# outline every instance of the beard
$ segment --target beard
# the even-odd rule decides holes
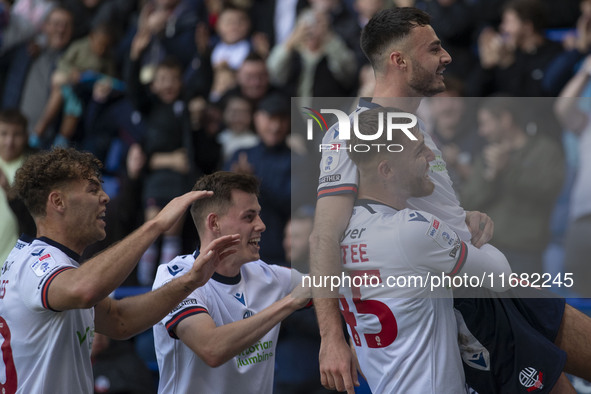
[[[408,83],[410,87],[422,96],[426,97],[430,97],[445,91],[446,88],[444,83],[440,83],[434,79],[436,74],[428,71],[412,58],[412,75]]]

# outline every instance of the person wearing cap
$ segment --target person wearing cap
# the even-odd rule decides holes
[[[261,253],[263,260],[269,263],[282,263],[285,259],[282,243],[282,233],[290,216],[291,176],[291,151],[286,142],[290,129],[290,101],[288,97],[274,92],[267,95],[261,99],[254,114],[254,122],[255,130],[261,141],[257,146],[236,151],[230,160],[226,162],[224,169],[235,172],[254,175],[261,181],[260,202],[265,208],[261,214],[261,218],[266,224],[269,231],[261,243]]]

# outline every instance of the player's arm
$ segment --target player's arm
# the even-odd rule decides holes
[[[189,316],[180,321],[174,330],[176,336],[208,365],[214,368],[223,364],[260,339],[276,325],[293,312],[305,306],[309,301],[308,295],[302,288],[298,287],[292,293],[252,316],[244,319],[220,326],[217,326],[208,313],[200,313]]]
[[[165,206],[155,218],[147,222],[138,229],[118,243],[84,263],[79,268],[65,270],[57,275],[48,285],[47,296],[48,308],[59,311],[73,309],[80,309],[93,307],[107,296],[120,285],[131,272],[148,246],[154,242],[159,235],[171,228],[186,211],[192,202],[198,199],[210,196],[213,192],[193,191],[178,197]]]
[[[455,232],[445,223],[433,216],[424,213],[416,212],[414,216],[410,216],[404,227],[399,233],[401,245],[412,245],[402,250],[411,266],[416,266],[438,274],[444,273],[450,276],[462,275],[475,276],[482,279],[483,274],[487,275],[492,274],[494,279],[503,274],[508,278],[511,271],[508,261],[499,250],[488,244],[478,248],[468,243],[463,242]],[[482,285],[492,290],[502,291],[497,280],[493,281],[483,281]],[[418,221],[416,215],[423,219]]]
[[[351,351],[346,341],[343,333],[341,316],[338,304],[338,294],[327,289],[315,289],[314,302],[321,338],[321,345],[319,354],[321,381],[324,387],[354,393],[354,385],[358,385],[356,367]],[[317,203],[313,232],[310,237],[311,257],[311,274],[321,278],[329,275],[340,275],[342,269],[340,261],[340,238],[346,228],[352,212],[354,201],[354,194],[343,194],[320,198]]]
[[[235,234],[218,238],[209,244],[196,259],[191,270],[161,287],[153,291],[141,295],[120,300],[113,300],[108,297],[99,302],[95,308],[95,327],[96,331],[116,339],[126,339],[151,327],[159,321],[193,291],[207,282],[214,272],[220,260],[235,252],[233,248],[239,241],[239,235]]]

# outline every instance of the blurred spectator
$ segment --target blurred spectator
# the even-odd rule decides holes
[[[238,94],[248,99],[252,104],[254,108],[257,108],[258,103],[268,92],[275,90],[270,84],[269,79],[269,73],[265,61],[258,55],[252,52],[244,61],[240,68],[238,70],[236,76],[236,80],[239,85],[235,88],[230,90],[225,94],[230,95]]]
[[[110,21],[106,19],[107,15],[105,15],[103,9],[108,8],[108,4],[114,0],[60,0],[61,4],[72,12],[75,17],[73,27],[73,40],[77,40],[86,36],[99,24],[105,24]],[[129,2],[129,0],[117,0],[117,2],[124,3]]]
[[[437,35],[442,40],[442,45],[450,54],[453,60],[446,68],[446,75],[450,74],[458,77],[462,77],[469,74],[477,63],[477,58],[473,53],[471,46],[472,40],[472,34],[474,27],[474,20],[472,17],[472,11],[467,1],[463,0],[417,0],[415,6],[431,15],[431,24]]]
[[[286,42],[273,48],[267,62],[272,83],[277,85],[284,86],[291,96],[308,97],[317,97],[348,96],[354,87],[357,68],[354,52],[348,48],[340,37],[332,31],[327,14],[311,10],[307,10],[301,13],[293,33]]]
[[[222,118],[222,112],[217,103],[209,103],[202,97],[195,97],[189,101],[189,110],[193,135],[193,139],[194,153],[197,166],[203,174],[210,174],[220,169],[223,163],[221,146],[217,140],[217,136],[221,130]],[[195,226],[188,226],[192,229]]]
[[[220,41],[214,47],[211,56],[211,61],[214,68],[218,65],[225,63],[233,70],[237,70],[242,64],[244,60],[252,50],[252,46],[249,39],[250,27],[250,18],[246,10],[237,7],[229,6],[225,6],[222,10],[218,18],[216,25],[216,31]]]
[[[94,379],[94,393],[133,394],[151,394],[156,392],[154,381],[151,373],[142,360],[135,352],[133,347],[129,341],[114,341],[105,335],[98,333],[94,333],[91,355]]]
[[[365,26],[370,19],[379,11],[385,8],[388,3],[388,0],[354,0],[354,8],[357,14],[357,22],[361,30]]]
[[[172,56],[181,62],[183,71],[190,65],[196,51],[195,34],[197,25],[205,20],[205,10],[203,2],[192,0],[152,0],[145,3],[141,10],[137,27],[138,32],[147,33],[149,40],[147,48],[142,54],[141,62],[143,66],[141,79],[143,83],[148,83],[153,77],[155,68],[165,57]]]
[[[275,394],[321,394],[332,393],[321,387],[318,358],[320,346],[320,336],[314,310],[309,308],[297,311],[282,322],[281,328],[278,340],[274,383],[275,381]],[[306,206],[296,210],[285,228],[283,244],[286,258],[286,266],[296,269],[301,272],[309,272],[309,236],[312,230],[314,213],[312,207]]]
[[[213,72],[213,81],[210,92],[209,97],[209,101],[216,103],[220,101],[222,97],[226,94],[232,89],[236,87],[237,83],[236,72],[229,67],[226,63],[221,63],[214,67]]]
[[[23,224],[26,224],[27,219],[32,220],[26,210],[19,210],[19,212],[15,212],[10,205],[10,200],[14,199],[10,194],[10,186],[12,185],[16,171],[20,168],[26,158],[28,153],[27,136],[26,125],[27,127],[27,120],[21,113],[16,110],[2,110],[0,113],[0,217],[3,217],[0,221],[0,264],[2,264],[16,242],[20,232],[25,231]],[[27,235],[33,236],[37,235],[28,233]]]
[[[475,106],[475,101],[463,97],[463,83],[455,78],[446,77],[446,91],[427,100],[431,123],[428,131],[441,152],[456,193],[461,190],[463,182],[469,177],[474,156],[480,152],[484,142],[476,131]]]
[[[12,6],[10,1],[2,0],[0,3],[0,29],[0,55],[5,54],[8,50],[33,38],[42,28],[43,22],[49,12],[55,5],[53,1],[49,0],[16,0]]]
[[[228,160],[233,156],[234,152],[240,149],[245,149],[253,147],[259,143],[259,138],[253,133],[252,128],[253,113],[252,104],[245,98],[236,95],[227,97],[225,101],[225,107],[223,113],[223,118],[225,129],[218,134],[217,138],[218,142],[222,145],[224,162]]]
[[[356,23],[356,17],[352,11],[346,7],[343,0],[308,0],[309,5],[316,13],[326,15],[330,29],[344,41],[348,48],[356,53],[361,54],[359,38],[360,39],[361,30],[360,26]]]
[[[75,91],[76,85],[89,85],[91,90],[95,82],[101,80],[105,83],[109,83],[120,92],[123,88],[121,81],[116,81],[112,78],[116,76],[116,67],[114,59],[109,49],[114,41],[110,25],[100,25],[92,29],[89,35],[72,43],[59,61],[56,70],[52,75],[52,84],[50,96],[43,112],[34,129],[35,134],[31,136],[42,140],[48,127],[56,118],[62,106],[64,115],[61,121],[59,133],[56,137],[54,144],[60,146],[67,146],[74,135],[83,110],[83,103]]]
[[[478,38],[478,50],[480,58],[480,66],[476,70],[473,80],[469,80],[465,85],[472,90],[467,92],[469,96],[485,96],[501,92],[515,96],[525,96],[530,97],[555,95],[559,92],[545,91],[542,83],[547,67],[562,51],[562,47],[559,43],[550,41],[544,36],[543,30],[546,26],[546,13],[542,3],[538,0],[511,0],[504,5],[499,34],[491,28],[484,29]]]
[[[282,232],[290,215],[291,205],[291,152],[286,143],[290,130],[290,99],[277,93],[272,93],[261,100],[254,115],[255,130],[261,141],[257,146],[251,148],[237,151],[225,165],[226,170],[242,173],[252,174],[261,180],[259,202],[265,208],[261,213],[261,218],[266,225],[267,230],[261,240],[261,258],[268,263],[282,263],[285,259],[282,244]]]
[[[143,149],[146,155],[146,170],[142,200],[145,208],[145,220],[150,220],[173,198],[190,190],[195,174],[192,134],[189,114],[185,103],[181,100],[182,78],[182,67],[174,58],[167,58],[157,66],[153,80],[148,88],[140,83],[140,57],[150,40],[149,32],[139,31],[134,38],[130,54],[131,66],[126,80],[129,95],[146,125],[146,130],[143,142]],[[140,260],[138,267],[138,278],[141,285],[148,285],[153,281],[159,254],[161,263],[166,263],[181,252],[183,220],[179,220],[177,224],[163,235],[160,255],[156,243],[152,244],[146,251]]]
[[[257,35],[262,35],[270,47],[283,43],[290,35],[295,25],[297,14],[306,4],[306,0],[259,0],[254,2],[250,13],[254,31],[253,40],[257,40]]]
[[[15,49],[8,71],[2,99],[3,108],[19,108],[28,120],[29,136],[34,133],[34,128],[42,114],[51,89],[51,75],[56,66],[58,60],[71,41],[72,33],[73,15],[66,9],[58,6],[50,11],[43,25],[42,34],[38,36],[33,46],[23,45]]]
[[[563,153],[560,145],[542,135],[529,135],[526,131],[526,124],[531,120],[523,115],[523,108],[528,105],[514,98],[490,97],[483,102],[478,111],[479,134],[489,142],[476,160],[471,175],[462,188],[461,201],[466,210],[478,210],[486,213],[494,220],[495,230],[491,243],[503,252],[512,266],[513,272],[542,273],[542,255],[549,239],[549,224],[551,213],[562,186],[565,169]]]
[[[591,234],[591,157],[589,151],[591,147],[591,106],[588,91],[591,73],[591,55],[588,55],[580,69],[564,88],[555,104],[555,111],[564,127],[580,136],[578,147],[579,153],[579,163],[578,170],[573,187],[570,202],[569,223],[564,242],[565,252],[565,272],[571,272],[576,277],[574,291],[581,297],[591,297],[591,291],[588,285],[591,274],[591,265],[588,257],[591,251],[591,245],[589,241]],[[578,97],[586,95],[583,99]]]
[[[552,61],[548,67],[543,82],[544,89],[547,91],[557,92],[562,89],[574,74],[582,59],[588,54],[591,49],[591,0],[581,0],[579,5],[580,15],[576,23],[576,30],[572,33],[567,33],[563,40],[563,44],[565,51]]]

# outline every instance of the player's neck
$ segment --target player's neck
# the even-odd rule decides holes
[[[356,199],[361,199],[372,200],[389,206],[397,210],[401,210],[407,208],[406,201],[407,199],[399,196],[389,195],[386,193],[382,193],[377,190],[365,190],[360,186],[358,194]]]
[[[390,107],[400,109],[414,114],[417,110],[422,98],[412,97],[394,96],[390,96],[378,95],[375,94],[371,101],[384,107]]]

